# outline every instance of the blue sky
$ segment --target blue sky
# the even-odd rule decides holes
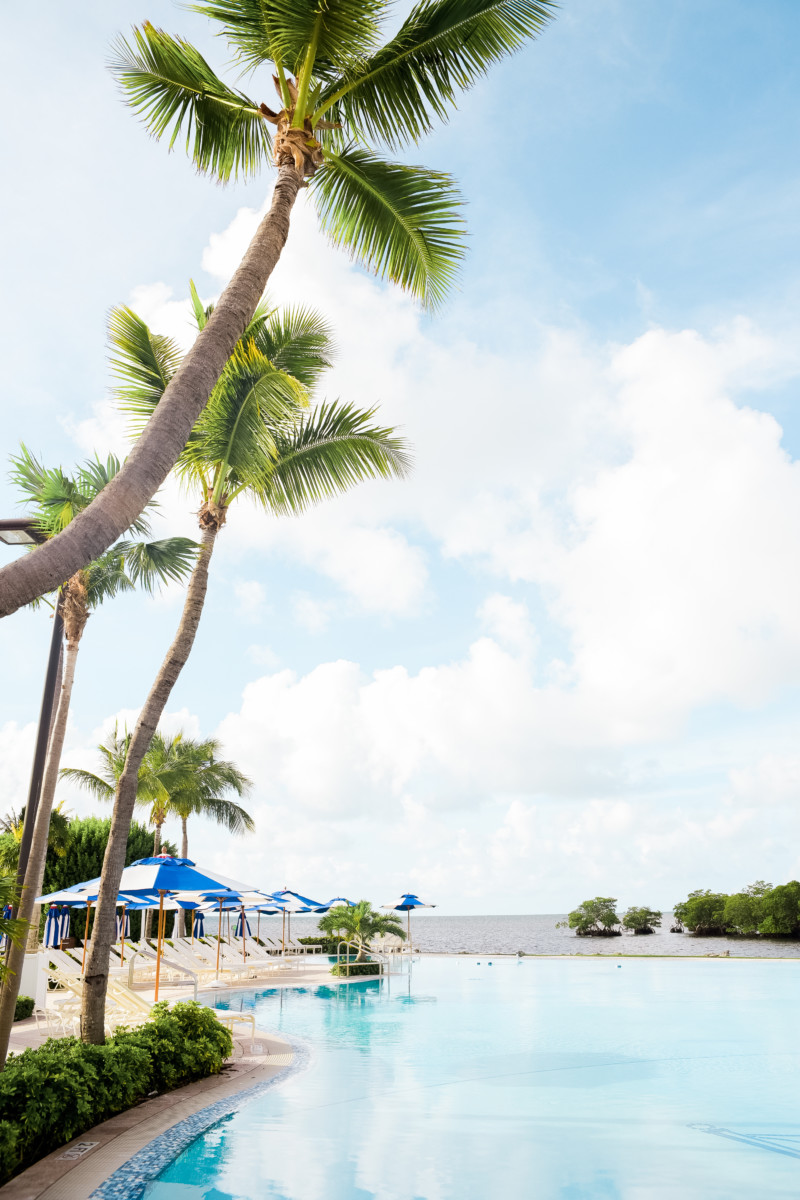
[[[800,575],[792,521],[800,437],[797,411],[798,221],[798,7],[792,4],[572,0],[539,41],[465,96],[458,114],[410,157],[456,174],[467,199],[471,246],[459,290],[433,319],[347,265],[316,238],[310,213],[299,212],[273,298],[316,302],[335,324],[341,352],[328,394],[373,404],[414,442],[418,471],[407,484],[370,486],[312,518],[275,529],[253,513],[231,514],[195,654],[169,706],[189,728],[221,734],[254,777],[259,835],[243,859],[259,881],[391,895],[405,886],[433,887],[447,911],[553,911],[596,891],[667,906],[690,886],[739,887],[752,878],[797,875],[799,621],[790,602]],[[118,99],[104,64],[114,35],[144,17],[189,37],[221,68],[225,53],[202,18],[165,3],[38,7],[35,29],[39,75],[30,80],[31,17],[20,7],[6,19],[4,161],[16,167],[3,196],[3,452],[22,442],[65,467],[94,448],[125,447],[107,400],[104,324],[110,306],[132,302],[167,333],[178,330],[190,275],[211,298],[235,265],[239,230],[268,195],[269,179],[219,189],[147,137]],[[136,711],[177,620],[179,596],[152,602],[127,598],[92,617],[82,650],[68,755],[89,766],[91,747],[116,714]],[[0,701],[0,753],[9,804],[20,800],[45,651],[42,614],[22,614],[0,625],[5,684]],[[198,828],[196,849],[231,869],[246,851]],[[164,499],[164,527],[192,533],[188,506],[171,491]],[[2,511],[15,512],[15,495],[0,478]],[[244,85],[269,102],[268,80]]]

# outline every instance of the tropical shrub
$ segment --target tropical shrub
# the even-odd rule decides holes
[[[28,1018],[32,1015],[34,1007],[34,998],[23,995],[18,995],[16,1000],[14,1017],[14,1021],[20,1021]]]
[[[651,934],[661,925],[662,917],[661,913],[646,907],[629,907],[622,919],[622,926],[636,934]]]
[[[407,936],[397,912],[383,913],[373,909],[369,901],[362,900],[351,906],[336,906],[323,915],[318,924],[319,931],[336,938],[337,944],[342,941],[354,943],[358,950],[357,961],[362,962],[366,959],[367,946],[373,938],[388,934],[393,935],[404,941]]]
[[[0,1185],[40,1158],[95,1125],[132,1106],[153,1091],[164,1091],[219,1072],[232,1049],[232,1038],[210,1009],[194,1002],[182,1002],[169,1009],[165,1003],[155,1005],[152,1017],[140,1028],[121,1030],[102,1045],[85,1044],[74,1038],[50,1039],[39,1047],[9,1057],[0,1078]]]
[[[621,930],[615,927],[620,925],[620,919],[615,910],[617,901],[613,898],[596,897],[591,900],[584,901],[568,915],[568,927],[576,930],[576,936],[612,936],[621,934]]]
[[[337,976],[346,976],[348,977],[370,975],[378,975],[380,972],[380,964],[376,962],[359,962],[351,961],[348,963],[344,961],[333,964],[331,968],[331,974]]]

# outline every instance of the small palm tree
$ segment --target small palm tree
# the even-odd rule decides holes
[[[105,979],[113,931],[114,899],[124,865],[123,852],[134,807],[138,770],[173,689],[193,646],[205,600],[211,556],[232,502],[244,495],[274,515],[298,515],[325,498],[342,493],[362,480],[405,476],[410,463],[405,441],[372,421],[374,413],[338,403],[310,407],[310,392],[330,357],[329,337],[323,321],[308,311],[276,313],[260,307],[195,426],[178,463],[179,477],[198,499],[201,549],[188,589],[179,627],[140,713],[128,750],[125,768],[119,780],[87,975]],[[117,351],[113,366],[121,383],[119,399],[137,423],[147,418],[166,393],[171,373],[179,369],[180,351],[169,339],[155,336],[130,309],[112,315],[112,339]],[[104,987],[84,990],[83,1031],[89,1040],[102,1038]],[[196,320],[201,329],[217,314],[202,306],[193,288]]]
[[[190,43],[146,23],[118,44],[113,69],[125,96],[153,136],[183,145],[198,169],[221,181],[255,174],[272,159],[278,172],[271,205],[209,323],[167,390],[125,472],[125,486],[98,498],[94,517],[36,557],[11,564],[0,572],[0,615],[10,612],[104,550],[162,484],[253,314],[286,242],[294,201],[307,180],[324,230],[332,241],[370,269],[408,289],[424,303],[435,307],[451,286],[463,253],[464,233],[457,190],[448,175],[384,158],[382,152],[416,144],[453,110],[461,93],[540,33],[554,14],[554,0],[420,0],[388,41],[385,28],[393,13],[387,0],[197,0],[194,10],[217,22],[238,66],[263,81],[273,78],[279,99],[278,111],[225,82]],[[481,149],[489,171],[511,171],[524,153],[525,114],[518,113],[514,95],[504,95],[504,128]]]
[[[395,935],[405,941],[406,933],[397,914],[385,914],[373,909],[369,901],[363,899],[354,906],[336,906],[323,915],[318,924],[319,930],[331,936],[343,936],[349,941],[354,941],[358,948],[356,962],[363,962],[370,942],[375,937],[388,934]]]
[[[163,826],[170,815],[179,817],[182,824],[181,857],[188,857],[187,819],[194,814],[206,815],[235,835],[253,831],[255,826],[250,815],[224,794],[230,791],[241,797],[249,790],[250,781],[233,763],[219,758],[220,742],[213,738],[198,741],[185,737],[181,731],[169,739],[157,731],[140,765],[135,802],[150,809],[150,823],[154,828],[153,856],[161,852]],[[111,736],[97,748],[101,758],[100,773],[95,773],[79,768],[63,768],[60,774],[98,799],[107,802],[113,801],[118,782],[124,770],[130,739],[127,731],[121,736],[116,726]],[[176,936],[183,935],[183,910],[178,910]]]
[[[4,872],[16,874],[24,825],[25,805],[17,812],[12,809],[0,821],[0,872]],[[68,850],[70,831],[70,820],[64,809],[64,801],[59,801],[52,810],[48,832],[47,850],[51,850],[59,857],[64,857]]]

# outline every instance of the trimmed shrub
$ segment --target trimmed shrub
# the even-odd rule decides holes
[[[358,963],[350,962],[348,966],[347,962],[334,963],[331,969],[331,974],[338,976],[349,976],[378,975],[380,972],[380,964],[376,962],[370,962]]]
[[[20,1021],[26,1019],[32,1015],[34,1007],[34,998],[23,995],[18,995],[15,1006],[14,1021]]]
[[[303,945],[312,946],[321,946],[323,954],[330,955],[336,955],[338,951],[338,947],[342,939],[334,937],[304,937],[296,939]]]
[[[45,1155],[95,1125],[134,1105],[153,1091],[165,1091],[218,1072],[233,1049],[231,1036],[210,1009],[194,1002],[181,1002],[170,1010],[165,1002],[154,1006],[153,1015],[141,1028],[121,1029],[102,1046],[87,1045],[74,1038],[50,1039],[41,1046],[10,1057],[0,1079],[0,1185]]]

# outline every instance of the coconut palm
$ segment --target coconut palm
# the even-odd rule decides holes
[[[278,170],[271,205],[209,322],[173,380],[124,471],[124,484],[100,497],[88,518],[38,554],[0,570],[0,616],[56,585],[109,546],[164,481],[256,307],[288,236],[292,207],[306,181],[329,239],[376,273],[408,289],[425,304],[435,307],[451,285],[463,252],[464,232],[454,181],[440,172],[385,159],[380,152],[415,145],[454,109],[461,93],[542,31],[554,14],[554,0],[420,0],[394,35],[383,41],[392,10],[387,0],[198,0],[193,9],[216,22],[239,67],[254,76],[253,97],[226,82],[189,42],[146,23],[117,44],[113,69],[124,95],[154,137],[183,145],[198,169],[221,181],[253,175],[272,161]],[[524,120],[512,95],[504,96],[505,127],[483,150],[489,170],[512,169],[524,151]],[[257,95],[271,75],[280,98],[275,111]]]
[[[215,738],[199,741],[186,737],[181,730],[169,739],[157,731],[142,761],[137,782],[136,803],[150,808],[150,823],[154,828],[153,856],[161,853],[163,825],[169,816],[178,816],[182,826],[181,857],[188,857],[187,819],[194,814],[206,815],[233,834],[252,832],[255,826],[251,816],[224,793],[232,792],[241,797],[249,790],[250,780],[231,762],[219,758],[221,743]],[[113,801],[117,785],[124,768],[130,737],[127,731],[122,737],[115,726],[114,734],[97,748],[101,756],[100,774],[77,768],[63,768],[60,774],[101,801]],[[183,932],[183,911],[178,910],[176,936]]]
[[[16,874],[19,856],[19,850],[24,828],[25,805],[17,812],[12,809],[0,821],[0,872]],[[59,858],[66,855],[69,842],[70,821],[64,809],[64,802],[60,801],[53,807],[49,824],[47,849],[53,851]]]
[[[181,857],[188,858],[188,820],[193,815],[206,816],[234,836],[254,831],[256,825],[249,813],[225,794],[230,793],[242,798],[249,790],[252,782],[231,762],[220,758],[221,744],[218,739],[210,738],[201,741],[180,737],[174,748],[174,756],[178,772],[178,781],[171,787],[169,801],[165,808],[165,816],[174,815],[181,820]],[[184,934],[184,912],[180,909],[176,915],[176,937]]]
[[[389,934],[396,935],[405,941],[406,933],[397,914],[385,914],[373,909],[369,901],[363,899],[354,906],[336,906],[323,915],[318,924],[320,932],[333,936],[344,936],[347,940],[355,942],[358,948],[356,962],[364,961],[369,943],[373,937]]]
[[[178,463],[178,476],[199,502],[201,549],[188,589],[179,627],[137,720],[117,790],[84,992],[82,1031],[87,1040],[103,1039],[105,981],[114,929],[114,903],[124,862],[124,849],[134,806],[138,769],[175,684],[192,648],[205,601],[211,556],[232,502],[244,495],[274,515],[301,514],[310,506],[369,478],[403,477],[410,461],[403,440],[373,422],[374,410],[364,411],[337,402],[310,407],[310,393],[331,353],[323,321],[308,311],[277,313],[262,305],[237,348],[195,426]],[[120,381],[121,402],[136,423],[146,419],[167,392],[171,372],[178,370],[179,350],[169,339],[155,337],[137,315],[126,308],[113,314],[111,328],[116,354],[113,366]],[[196,321],[203,330],[215,312],[203,308],[193,288]],[[280,360],[292,366],[292,375],[278,368]]]
[[[192,568],[199,547],[188,538],[171,538],[148,542],[143,539],[151,532],[146,518],[140,514],[128,532],[134,537],[119,541],[114,547],[71,576],[59,589],[53,601],[62,614],[64,629],[63,675],[48,745],[48,752],[18,915],[31,925],[31,937],[38,933],[39,923],[34,898],[41,891],[52,812],[80,644],[91,613],[104,602],[139,585],[149,594],[167,582],[184,580]],[[12,456],[12,478],[31,506],[31,515],[46,538],[53,538],[87,508],[93,498],[119,475],[120,461],[112,455],[104,462],[97,457],[84,463],[71,477],[58,468],[46,468],[23,446],[18,456]],[[4,1061],[13,1015],[12,991],[18,990],[22,950],[13,945],[9,965],[13,974],[0,995],[0,1061]]]

